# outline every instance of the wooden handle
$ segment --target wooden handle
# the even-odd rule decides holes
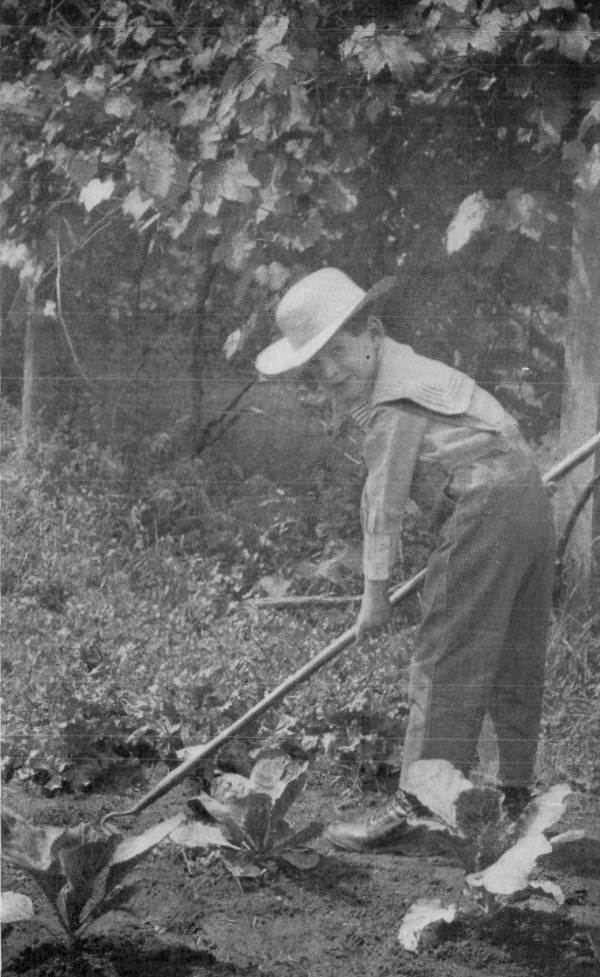
[[[356,629],[353,625],[324,649],[288,677],[237,720],[207,743],[188,748],[186,758],[182,763],[163,778],[131,808],[118,812],[111,812],[102,819],[103,825],[109,820],[137,814],[182,781],[200,762],[213,754],[229,740],[324,666],[333,660],[356,639]],[[390,604],[395,605],[418,589],[425,577],[427,571],[423,570],[390,593]]]
[[[547,484],[565,476],[571,470],[600,448],[600,431],[597,434],[553,466],[543,477],[543,481]]]

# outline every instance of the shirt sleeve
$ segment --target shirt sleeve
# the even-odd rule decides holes
[[[363,571],[366,578],[372,580],[386,580],[390,575],[397,553],[405,507],[408,500],[414,471],[427,423],[426,417],[407,412],[396,406],[384,406],[376,409],[370,421],[363,446],[363,454],[368,470],[368,475],[363,489],[361,505],[361,521],[363,533]]]

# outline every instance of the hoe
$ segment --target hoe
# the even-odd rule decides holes
[[[283,681],[243,715],[207,743],[187,748],[187,758],[162,779],[139,800],[129,808],[108,813],[102,819],[102,826],[106,826],[109,821],[136,815],[185,779],[190,772],[204,760],[215,753],[229,740],[323,667],[332,661],[355,641],[356,631],[354,625]],[[543,480],[546,485],[551,485],[563,477],[600,447],[600,432],[556,464],[544,475]],[[427,574],[424,568],[408,581],[389,592],[390,603],[395,606],[419,589]],[[583,498],[587,500],[599,476],[595,476]],[[576,512],[581,511],[581,499],[576,508]]]

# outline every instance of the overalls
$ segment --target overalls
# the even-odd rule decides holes
[[[498,741],[501,784],[523,786],[532,781],[541,716],[546,642],[553,580],[555,541],[550,499],[534,460],[515,423],[497,402],[461,372],[415,355],[411,349],[385,339],[380,352],[380,364],[370,403],[355,415],[365,432],[364,454],[369,473],[363,493],[364,573],[373,580],[389,577],[408,494],[428,513],[437,542],[428,562],[422,602],[422,618],[410,664],[408,725],[404,745],[401,787],[411,764],[418,759],[444,758],[468,774],[475,761],[479,737],[486,711],[493,721]],[[427,378],[421,390],[419,377]]]

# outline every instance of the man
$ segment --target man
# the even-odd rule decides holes
[[[368,472],[362,498],[364,592],[357,622],[358,637],[390,621],[389,576],[396,556],[405,505],[410,495],[429,517],[437,542],[429,559],[422,601],[422,621],[417,635],[409,672],[409,712],[399,789],[393,801],[362,821],[331,824],[325,834],[337,847],[360,851],[389,851],[400,846],[411,801],[401,791],[411,764],[420,759],[445,758],[467,776],[475,761],[479,736],[486,712],[492,717],[498,739],[500,780],[508,811],[515,817],[529,799],[541,716],[545,650],[554,563],[554,532],[550,502],[538,470],[513,418],[468,376],[388,338],[374,304],[394,283],[388,278],[366,293],[338,269],[325,268],[297,282],[280,301],[275,317],[283,336],[260,354],[255,365],[263,375],[277,375],[311,362],[337,409],[352,415],[364,432],[363,453]]]

